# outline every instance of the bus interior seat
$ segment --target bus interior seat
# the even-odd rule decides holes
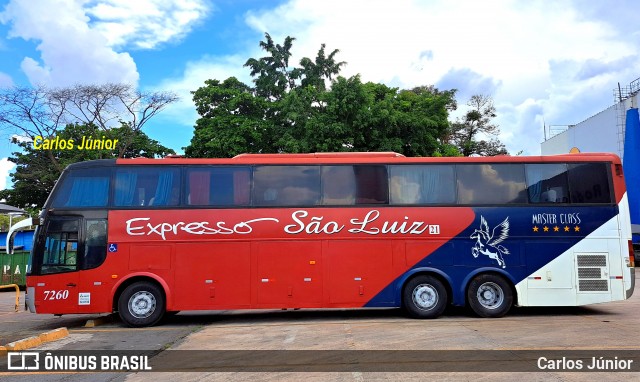
[[[557,191],[553,189],[550,189],[542,193],[541,198],[542,202],[546,202],[555,203],[557,200]]]

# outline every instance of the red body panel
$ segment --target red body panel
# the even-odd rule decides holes
[[[265,308],[340,307],[361,307],[418,261],[458,234],[474,220],[474,212],[469,208],[455,208],[455,216],[450,208],[355,208],[196,210],[153,211],[149,210],[110,211],[108,242],[117,246],[117,251],[109,252],[105,263],[100,268],[55,277],[66,281],[55,288],[64,288],[69,278],[81,278],[83,287],[78,292],[91,292],[92,312],[107,312],[119,284],[136,275],[151,275],[166,286],[167,310],[197,310]],[[38,312],[77,312],[77,295],[67,300],[68,307],[61,311],[61,305],[39,304]],[[35,276],[29,282],[37,282],[41,277]],[[54,277],[43,276],[49,281]]]

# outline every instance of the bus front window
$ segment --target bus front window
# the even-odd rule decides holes
[[[48,226],[48,232],[46,233],[41,270],[41,274],[47,274],[68,272],[77,270],[78,234],[78,221],[74,219],[72,220],[56,220],[51,220]]]

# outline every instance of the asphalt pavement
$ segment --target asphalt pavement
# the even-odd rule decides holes
[[[91,349],[116,352],[143,349],[154,352],[150,361],[165,359],[169,363],[189,357],[203,357],[205,364],[216,357],[237,357],[260,362],[260,356],[278,356],[280,350],[286,356],[326,355],[329,362],[342,355],[341,351],[362,351],[348,354],[368,355],[367,351],[391,351],[395,355],[425,351],[436,351],[444,354],[491,355],[496,350],[508,355],[534,351],[535,356],[550,356],[559,351],[574,355],[583,350],[598,356],[636,354],[640,353],[640,294],[638,290],[629,300],[579,307],[514,308],[506,317],[498,319],[480,319],[459,308],[451,309],[438,320],[410,320],[397,310],[369,310],[229,311],[187,312],[167,319],[163,325],[151,328],[128,329],[117,318],[98,327],[85,328],[86,321],[102,317],[98,315],[37,315],[24,311],[14,312],[15,294],[11,292],[0,292],[0,345],[61,327],[69,327],[69,337],[33,349],[43,351],[55,350],[76,351]],[[186,369],[178,363],[174,372],[63,374],[50,373],[37,376],[37,380],[70,382],[90,380],[137,382],[152,378],[156,381],[209,380],[304,380],[308,381],[421,380],[435,378],[447,380],[500,380],[577,381],[586,380],[613,381],[637,379],[638,373],[604,373],[592,374],[551,371],[518,374],[499,372],[473,373],[403,373],[331,372],[330,368],[325,372],[238,372],[232,368],[227,372],[212,371],[210,367]],[[31,381],[34,375],[7,374],[2,377],[8,381]],[[381,363],[377,366],[393,370],[399,365]],[[24,292],[20,293],[20,305],[24,304]],[[316,359],[308,367],[320,367]],[[316,350],[320,353],[303,353]]]
[[[0,291],[0,346],[4,346],[12,342],[38,335],[42,333],[62,327],[76,327],[83,326],[89,318],[96,318],[100,315],[89,316],[85,315],[66,315],[57,317],[49,314],[43,315],[32,314],[24,309],[24,305],[25,291],[20,291],[18,312],[15,312],[15,290],[11,289],[4,289]]]

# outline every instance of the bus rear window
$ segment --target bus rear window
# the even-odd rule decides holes
[[[86,169],[79,169],[70,171],[68,175],[63,178],[63,183],[56,188],[56,194],[52,203],[52,207],[63,208],[86,207],[106,207],[108,203],[111,170],[107,168],[88,168]]]
[[[200,206],[247,206],[250,202],[250,167],[196,167],[187,169],[186,182],[187,205]]]
[[[115,182],[114,205],[120,207],[145,206],[151,207],[160,206],[174,206],[179,204],[180,190],[180,172],[178,168],[162,167],[131,167],[127,166],[116,170]]]

